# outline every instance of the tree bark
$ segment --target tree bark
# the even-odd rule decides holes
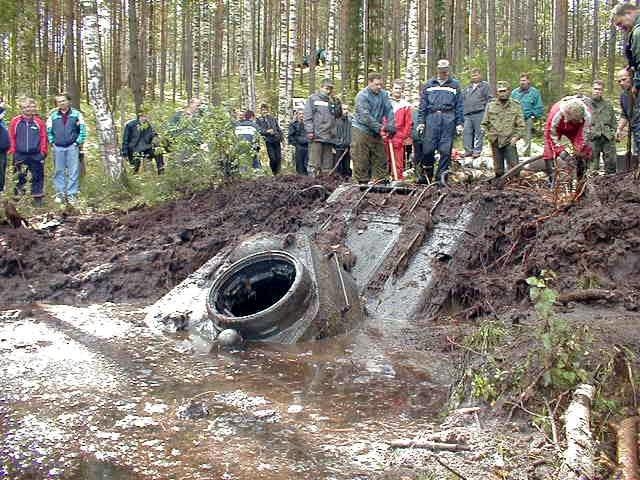
[[[419,98],[420,81],[419,74],[420,65],[419,44],[419,25],[418,6],[419,0],[409,0],[408,35],[408,59],[406,69],[406,87],[405,91],[407,95],[407,99],[411,102],[416,102]]]
[[[119,179],[123,171],[121,162],[118,153],[116,134],[112,114],[107,105],[104,82],[104,75],[99,42],[99,35],[98,10],[96,0],[81,0],[83,15],[83,42],[88,73],[87,80],[90,100],[95,113],[99,143],[102,153],[102,157],[106,172],[113,179]]]

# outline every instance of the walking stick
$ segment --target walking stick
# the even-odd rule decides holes
[[[392,169],[393,180],[398,180],[396,161],[395,153],[393,144],[389,141],[389,148],[391,161]]]
[[[343,159],[348,151],[350,151],[350,147],[347,147],[343,152],[332,169],[329,173],[329,175],[334,174],[337,169]]]

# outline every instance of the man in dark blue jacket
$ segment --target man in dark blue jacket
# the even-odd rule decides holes
[[[417,119],[417,132],[423,136],[423,157],[425,172],[428,177],[433,178],[435,159],[435,151],[438,151],[440,156],[437,176],[441,184],[446,184],[446,177],[448,173],[453,141],[456,134],[460,135],[463,131],[464,118],[463,113],[463,97],[459,81],[449,76],[449,60],[442,59],[437,62],[438,76],[428,81],[422,89]],[[426,183],[426,178],[422,176],[418,179],[418,183]]]
[[[144,108],[140,108],[135,118],[127,123],[124,130],[122,145],[122,156],[128,159],[128,161],[133,168],[134,173],[138,173],[141,165],[144,160],[153,158],[156,163],[157,173],[161,175],[164,171],[164,158],[162,154],[163,149],[158,134],[150,122],[148,114]]]
[[[4,191],[5,180],[6,176],[7,156],[7,152],[10,147],[10,142],[8,130],[4,123],[5,109],[4,99],[0,98],[0,194]]]
[[[290,123],[288,130],[288,144],[295,146],[295,161],[296,173],[303,175],[308,175],[309,147],[309,139],[305,129],[304,120],[304,110],[298,110],[295,115],[295,119]]]

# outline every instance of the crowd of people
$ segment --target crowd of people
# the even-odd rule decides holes
[[[450,62],[443,58],[437,62],[437,74],[422,86],[418,104],[410,104],[404,97],[404,81],[394,80],[385,91],[382,75],[369,72],[366,86],[355,97],[353,113],[334,93],[334,83],[325,78],[318,88],[294,114],[285,139],[294,149],[295,169],[298,174],[317,176],[336,173],[360,183],[404,180],[407,161],[413,162],[417,183],[447,182],[455,136],[463,135],[464,157],[479,158],[482,154],[485,137],[490,146],[495,175],[500,176],[519,162],[517,144],[524,140],[523,154],[529,157],[535,124],[544,118],[544,107],[540,92],[532,83],[529,73],[521,73],[518,87],[512,90],[506,80],[497,81],[495,93],[477,68],[470,70],[470,83],[464,88],[450,73]],[[596,78],[589,95],[577,94],[562,98],[549,108],[543,131],[543,157],[551,185],[559,162],[572,158],[578,180],[589,170],[599,170],[601,159],[607,174],[616,172],[616,143],[628,134],[635,152],[640,152],[640,104],[636,94],[640,86],[640,8],[628,2],[614,7],[612,19],[617,27],[629,33],[626,51],[628,66],[618,71],[617,81],[621,89],[619,120],[611,103],[603,97],[604,82]],[[38,206],[44,203],[45,159],[50,148],[54,153],[54,202],[75,204],[79,195],[83,153],[82,146],[88,135],[82,112],[71,107],[71,98],[64,92],[55,96],[56,106],[44,120],[38,113],[34,98],[22,98],[19,103],[20,113],[5,124],[5,104],[0,98],[0,194],[6,189],[8,155],[12,156],[15,179],[14,195],[24,194],[30,175],[33,203]],[[252,167],[261,170],[260,145],[264,142],[272,174],[278,175],[282,168],[282,147],[285,137],[276,117],[271,114],[269,105],[261,104],[258,118],[251,109],[237,113],[234,126],[238,138],[249,143],[253,150]],[[168,145],[151,123],[147,112],[142,106],[124,128],[121,153],[137,174],[148,159],[155,161],[157,173],[163,174]],[[168,121],[168,133],[171,138],[192,137],[198,142],[202,100],[194,97]],[[177,160],[188,153],[179,150],[175,155]],[[567,148],[561,137],[566,137],[573,147]]]

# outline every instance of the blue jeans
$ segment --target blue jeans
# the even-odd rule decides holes
[[[79,192],[79,177],[80,173],[79,154],[79,147],[76,145],[71,145],[66,147],[54,146],[55,160],[54,186],[57,194],[60,195],[77,196]]]

